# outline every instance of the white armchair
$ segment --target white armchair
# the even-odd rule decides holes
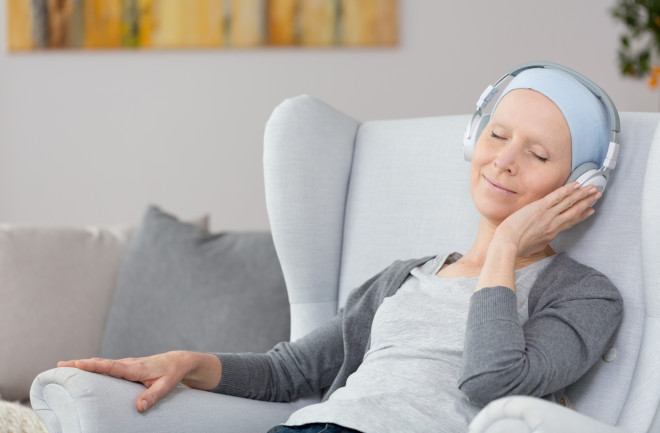
[[[468,164],[462,160],[461,137],[470,115],[462,115],[360,123],[312,97],[303,96],[284,101],[272,115],[266,127],[264,157],[267,203],[273,236],[286,281],[291,311],[291,340],[300,337],[332,317],[354,287],[396,259],[418,257],[451,249],[465,252],[478,223],[478,215],[469,199]],[[530,397],[511,397],[498,400],[485,407],[470,425],[471,432],[623,433],[660,431],[660,374],[657,363],[660,352],[660,260],[660,173],[660,137],[656,134],[660,113],[621,113],[621,156],[616,170],[593,218],[559,237],[553,244],[556,250],[567,251],[572,257],[605,273],[623,293],[625,310],[623,323],[611,349],[585,377],[566,391],[576,411]],[[136,412],[134,403],[142,385],[71,369],[52,369],[37,376],[31,391],[31,403],[51,432],[186,431],[258,432],[283,421],[293,410],[318,398],[286,404],[252,401],[181,388],[143,415]]]

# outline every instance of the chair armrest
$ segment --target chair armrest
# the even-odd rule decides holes
[[[607,425],[560,405],[536,398],[523,396],[501,398],[492,402],[479,412],[470,424],[469,433],[530,433],[534,432],[555,433],[630,433],[625,429]]]
[[[31,389],[31,404],[50,432],[78,433],[165,432],[264,432],[276,425],[285,421],[291,413],[309,402],[275,403],[239,398],[179,386],[144,414],[138,412],[136,408],[136,397],[146,388],[141,384],[72,368],[57,368],[41,373],[35,380]]]

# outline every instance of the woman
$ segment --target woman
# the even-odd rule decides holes
[[[394,263],[353,291],[339,314],[325,325],[293,343],[281,343],[266,354],[206,354],[178,351],[140,359],[110,360],[96,358],[58,363],[58,366],[75,367],[144,383],[148,388],[137,397],[137,410],[145,412],[180,383],[195,388],[262,400],[285,401],[325,389],[324,402],[302,408],[270,432],[465,431],[470,420],[488,401],[511,394],[535,395],[559,402],[565,387],[579,379],[605,351],[622,318],[622,300],[616,288],[602,274],[552,250],[548,243],[560,232],[582,222],[594,213],[593,206],[602,195],[593,185],[582,188],[575,182],[565,183],[573,171],[583,163],[603,157],[609,132],[605,111],[599,100],[569,73],[536,67],[519,73],[503,91],[486,126],[475,145],[470,174],[471,195],[481,217],[474,245],[463,255],[456,253]]]

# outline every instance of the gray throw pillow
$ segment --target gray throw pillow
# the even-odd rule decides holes
[[[129,247],[121,266],[116,289],[101,347],[101,356],[109,358],[140,357],[173,350],[188,350],[206,352],[264,352],[280,341],[289,340],[289,306],[283,277],[270,232],[222,233],[213,234],[183,222],[151,205]]]

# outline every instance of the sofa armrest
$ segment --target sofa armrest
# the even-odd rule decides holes
[[[50,432],[78,433],[165,432],[265,432],[271,427],[285,421],[291,413],[310,401],[301,401],[290,403],[273,403],[233,397],[179,386],[145,413],[139,413],[136,408],[136,397],[146,388],[141,384],[72,368],[56,368],[40,374],[35,380],[31,389],[31,401],[33,407]]]
[[[38,227],[23,225],[0,225],[0,334],[0,394],[7,400],[23,400],[29,397],[30,384],[38,373],[54,366],[58,360],[97,356],[120,265],[133,229],[92,227],[82,228]]]
[[[482,409],[470,424],[469,433],[530,433],[535,432],[556,433],[629,433],[628,430],[604,424],[560,405],[536,398],[523,396],[501,398],[492,402]]]

